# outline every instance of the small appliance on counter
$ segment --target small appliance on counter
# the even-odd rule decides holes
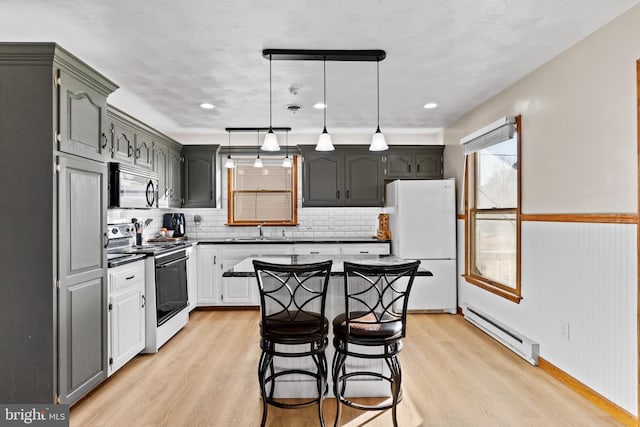
[[[185,221],[185,215],[182,213],[169,213],[163,215],[163,223],[162,227],[168,230],[173,230],[173,238],[184,237],[186,224]]]

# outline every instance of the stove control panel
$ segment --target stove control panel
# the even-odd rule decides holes
[[[134,236],[135,232],[133,224],[112,224],[107,226],[107,235],[109,239],[130,238]]]

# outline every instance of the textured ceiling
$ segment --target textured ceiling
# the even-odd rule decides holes
[[[384,130],[442,128],[636,4],[639,0],[386,0],[264,1],[252,0],[0,0],[0,41],[55,41],[121,85],[108,101],[166,133],[218,133],[228,126],[265,126],[269,120],[269,62],[260,55],[263,48],[348,49],[385,49],[388,57],[380,63],[381,101],[381,125]],[[374,129],[376,120],[376,63],[327,62],[327,126],[330,131],[340,128]],[[296,131],[322,129],[322,111],[311,106],[322,99],[322,62],[273,61],[273,125],[291,127]],[[285,109],[286,104],[299,104],[303,109],[294,115]],[[212,102],[217,108],[208,111],[198,108],[199,102]],[[428,102],[438,102],[439,108],[427,111],[421,107]],[[290,94],[290,86],[300,88],[297,95]]]

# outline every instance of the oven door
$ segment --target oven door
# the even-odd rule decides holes
[[[188,306],[186,262],[188,258],[184,249],[164,256],[156,257],[155,275],[157,326],[161,325]]]

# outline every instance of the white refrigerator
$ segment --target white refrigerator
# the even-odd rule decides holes
[[[389,215],[389,223],[391,232],[392,254],[404,259],[416,259],[421,261],[421,267],[431,271],[433,276],[416,276],[409,299],[408,309],[412,311],[447,312],[454,314],[457,312],[456,239],[456,221],[455,180],[396,180],[386,185],[386,211]]]

